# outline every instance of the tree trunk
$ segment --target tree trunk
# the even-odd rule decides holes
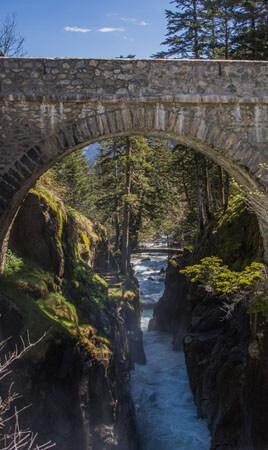
[[[197,15],[197,1],[195,0],[193,0],[193,18],[194,36],[194,55],[196,59],[199,59],[199,35]]]
[[[205,161],[205,173],[206,193],[207,213],[207,214],[209,218],[213,215],[215,208],[215,204],[213,194],[213,180],[211,180],[211,176],[209,170],[209,166],[207,161]]]
[[[224,11],[224,47],[225,59],[229,59],[229,25],[228,10],[225,4]]]
[[[120,204],[118,192],[118,186],[119,182],[118,177],[118,167],[116,149],[116,145],[114,145],[113,150],[113,157],[115,164],[115,175],[116,185],[115,206],[115,217],[114,221],[115,231],[115,252],[119,251],[120,247]]]
[[[207,188],[207,182],[205,169],[204,165],[205,163],[204,158],[200,155],[196,155],[195,158],[196,166],[197,188],[198,215],[199,217],[199,233],[203,230],[208,221],[209,215],[208,203]]]
[[[129,237],[130,217],[130,213],[129,196],[131,192],[131,145],[130,140],[128,137],[126,140],[126,153],[125,176],[125,191],[124,196],[125,196],[123,212],[122,238],[121,255],[121,270],[124,275],[127,275],[129,269],[130,261],[130,241]]]
[[[139,235],[142,226],[144,207],[144,191],[142,191],[139,201],[139,209],[136,215],[136,219],[134,223],[132,224],[134,225],[131,231],[130,248],[131,251],[137,248],[138,247]]]
[[[218,169],[219,185],[219,189],[220,205],[224,210],[225,211],[226,210],[228,206],[229,196],[229,176],[220,166]]]

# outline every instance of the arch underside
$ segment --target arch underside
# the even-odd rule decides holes
[[[266,193],[268,175],[263,164],[268,163],[268,152],[266,148],[266,132],[256,121],[256,109],[255,105],[209,104],[179,105],[160,103],[141,104],[137,102],[129,103],[84,105],[79,103],[74,105],[65,105],[66,111],[72,111],[72,118],[67,112],[64,121],[62,112],[57,116],[57,106],[53,107],[53,118],[49,107],[39,123],[29,121],[26,130],[22,120],[17,127],[18,136],[22,133],[20,140],[24,145],[17,144],[10,150],[8,167],[0,177],[0,246],[5,247],[5,238],[18,209],[28,191],[42,174],[57,162],[73,151],[99,141],[115,137],[137,134],[170,138],[205,155],[222,167],[243,186],[255,211],[260,218],[264,231],[268,225],[268,197]]]

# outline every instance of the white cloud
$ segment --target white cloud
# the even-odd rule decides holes
[[[64,29],[64,31],[68,32],[83,33],[87,33],[91,31],[91,29],[87,28],[83,28],[75,26],[66,26]]]
[[[125,30],[124,28],[116,27],[103,27],[97,30],[102,33],[121,32],[124,32]]]
[[[144,21],[140,21],[138,24],[141,26],[147,26],[150,24],[148,22]]]
[[[148,26],[149,24],[149,23],[143,20],[141,20],[141,21],[135,18],[129,17],[121,17],[120,19],[121,21],[135,25],[144,26]]]

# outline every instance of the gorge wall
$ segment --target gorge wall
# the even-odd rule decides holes
[[[104,228],[100,226],[96,227],[85,217],[76,211],[65,206],[43,186],[39,186],[30,192],[18,214],[11,233],[5,273],[0,277],[0,329],[1,339],[12,336],[11,348],[18,339],[28,331],[32,342],[44,335],[42,341],[35,346],[17,363],[13,374],[15,390],[23,395],[17,406],[31,405],[27,412],[21,415],[21,424],[38,433],[40,442],[45,442],[49,439],[56,443],[56,448],[60,450],[137,450],[138,444],[136,435],[134,411],[129,388],[130,370],[135,362],[144,362],[141,332],[139,328],[139,300],[135,280],[118,280],[109,287],[102,275],[109,271],[108,256],[109,251]],[[10,380],[0,387],[4,391],[9,386]]]
[[[267,398],[267,343],[268,329],[266,321],[259,319],[256,332],[252,330],[249,314],[244,302],[230,304],[232,312],[228,315],[225,308],[226,300],[223,295],[215,295],[191,283],[179,270],[187,265],[195,263],[205,256],[216,255],[222,257],[225,263],[238,270],[251,261],[262,258],[263,248],[257,221],[255,215],[247,209],[241,199],[234,198],[221,220],[209,226],[192,254],[186,253],[183,257],[170,259],[166,278],[166,289],[156,308],[151,327],[172,332],[174,339],[174,349],[179,350],[184,349],[191,387],[200,417],[207,419],[212,436],[211,450],[263,450],[268,447],[267,421],[268,415],[268,408],[264,399]]]

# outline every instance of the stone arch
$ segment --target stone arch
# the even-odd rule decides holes
[[[268,250],[268,161],[268,62],[258,61],[162,60],[133,60],[0,58],[0,250],[0,258],[4,254],[5,238],[18,208],[27,192],[39,176],[60,159],[72,151],[85,145],[110,137],[131,134],[157,135],[172,138],[206,155],[223,167],[246,189],[249,200],[259,218]]]
[[[218,105],[211,104],[205,105],[182,105],[174,103],[156,102],[147,102],[115,103],[107,106],[99,102],[94,110],[84,117],[71,122],[67,121],[60,123],[55,132],[38,142],[15,160],[12,165],[0,179],[1,192],[0,197],[0,239],[3,255],[8,238],[8,231],[19,207],[28,191],[40,176],[58,161],[74,150],[104,139],[132,134],[153,135],[173,139],[207,156],[221,166],[245,188],[249,199],[260,220],[260,224],[264,235],[268,221],[268,197],[265,192],[265,179],[262,178],[261,155],[257,157],[253,147],[247,146],[238,132],[230,127],[231,122],[237,114],[237,106],[229,105],[222,108]],[[246,113],[241,106],[239,110],[239,115]]]

